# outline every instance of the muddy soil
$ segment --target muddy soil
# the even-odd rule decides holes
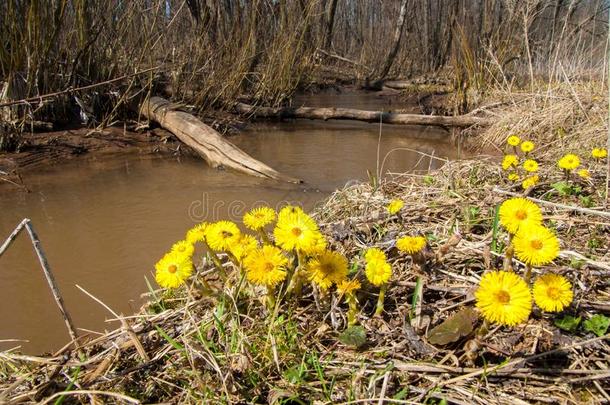
[[[141,132],[130,131],[117,127],[110,127],[100,131],[95,131],[87,128],[83,128],[50,132],[26,134],[18,152],[0,153],[0,187],[22,187],[21,174],[29,171],[40,170],[48,166],[60,164],[77,158],[82,159],[121,154],[137,154],[142,155],[191,153],[181,145],[171,133],[162,129],[157,129]]]

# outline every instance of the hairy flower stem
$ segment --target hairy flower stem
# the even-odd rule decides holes
[[[346,301],[349,307],[347,314],[348,326],[352,326],[356,324],[357,322],[357,315],[359,311],[358,304],[354,294],[350,293],[346,295]]]
[[[208,244],[204,241],[203,243],[211,258],[220,275],[224,282],[225,281],[227,280],[227,275],[225,270],[219,258],[216,253],[210,248]]]
[[[508,245],[505,251],[504,264],[504,270],[507,271],[513,271],[512,261],[514,253],[514,247],[512,243],[513,235],[510,235],[509,238]]]
[[[303,253],[297,250],[297,264],[295,269],[290,280],[289,287],[288,285],[287,292],[297,296],[301,295],[303,282],[302,278],[302,274],[304,266],[304,260]]]
[[[266,302],[269,312],[272,313],[274,309],[276,304],[275,293],[275,288],[271,286],[267,286]]]
[[[384,305],[385,295],[387,287],[387,283],[385,283],[381,285],[380,289],[376,308],[375,315],[381,315],[384,309]]]

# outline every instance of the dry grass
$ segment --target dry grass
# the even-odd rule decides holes
[[[505,236],[494,231],[494,209],[505,197],[494,189],[519,191],[505,181],[495,159],[472,162],[450,162],[436,173],[395,175],[376,188],[364,183],[336,192],[315,213],[333,248],[346,254],[365,287],[358,296],[361,307],[359,322],[366,332],[366,344],[358,349],[342,343],[341,336],[346,327],[345,306],[333,296],[324,297],[307,287],[301,300],[288,300],[268,314],[257,292],[235,279],[223,286],[209,262],[203,262],[195,279],[204,277],[220,291],[214,294],[204,293],[200,284],[172,293],[153,291],[141,313],[128,318],[137,340],[122,328],[88,341],[80,341],[82,355],[68,347],[48,357],[21,356],[15,352],[1,353],[2,401],[53,401],[65,395],[65,401],[88,402],[99,400],[112,402],[247,403],[380,403],[437,403],[443,399],[456,404],[523,403],[603,403],[610,391],[608,334],[600,338],[584,332],[568,333],[553,325],[553,316],[535,311],[527,324],[512,328],[493,327],[481,340],[475,356],[465,349],[468,339],[437,348],[427,342],[427,331],[460,308],[473,305],[472,293],[483,271],[502,266],[502,250],[490,248],[505,242]],[[575,287],[575,301],[567,312],[587,317],[593,313],[610,314],[608,277],[610,273],[610,218],[561,208],[552,204],[542,204],[546,222],[556,229],[564,252],[549,268],[568,277]],[[387,251],[394,270],[383,316],[373,317],[377,290],[364,282],[361,273],[363,249],[376,245]],[[426,266],[417,265],[394,249],[395,238],[406,233],[427,235],[429,243]],[[554,195],[549,184],[562,178],[551,161],[541,159],[543,181],[530,195],[569,205],[578,205],[577,197]],[[580,184],[598,206],[603,199],[594,184],[601,184],[603,171],[597,168],[592,183]],[[384,209],[391,198],[401,198],[407,203],[398,217],[389,217]],[[418,277],[423,281],[423,293],[412,300]]]
[[[548,154],[548,158],[557,158],[559,154],[571,151],[589,151],[593,145],[600,147],[606,143],[608,128],[608,100],[607,89],[597,81],[571,83],[567,82],[550,84],[540,83],[537,87],[538,91],[534,93],[514,91],[498,91],[487,96],[492,108],[482,110],[496,122],[484,131],[482,138],[476,138],[477,144],[482,140],[481,146],[500,145],[512,134],[534,141],[537,145],[537,149]]]

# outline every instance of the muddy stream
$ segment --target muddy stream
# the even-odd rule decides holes
[[[289,202],[311,209],[336,189],[367,178],[367,169],[374,173],[377,166],[378,146],[381,161],[391,149],[383,169],[398,172],[435,169],[443,163],[416,152],[452,159],[457,158],[457,148],[447,140],[447,134],[440,129],[384,126],[379,144],[379,125],[354,122],[291,121],[279,123],[254,124],[230,140],[247,152],[281,172],[304,179],[303,185],[284,184],[208,168],[201,160],[194,158],[145,157],[128,155],[99,159],[76,159],[68,163],[27,173],[22,177],[32,193],[0,190],[0,237],[2,241],[25,216],[32,219],[69,310],[77,327],[93,335],[120,326],[107,311],[76,288],[77,283],[118,312],[128,314],[138,310],[142,303],[140,295],[147,291],[145,276],[154,285],[153,267],[158,258],[196,222],[224,219],[239,221],[244,212],[256,205],[264,203],[274,207]],[[68,341],[68,334],[44,278],[29,240],[24,232],[0,259],[0,293],[4,301],[0,308],[0,350],[18,347],[26,353],[37,354],[58,349]],[[388,110],[394,108],[386,98],[345,95],[302,96],[294,100],[296,104]]]

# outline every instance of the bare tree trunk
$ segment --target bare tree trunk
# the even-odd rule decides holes
[[[326,34],[324,48],[328,50],[330,49],[332,43],[333,31],[334,24],[338,0],[330,0],[330,4],[328,8],[328,14],[326,30]]]
[[[399,16],[396,22],[395,30],[392,44],[384,66],[379,76],[380,81],[388,75],[398,51],[405,24],[407,9],[407,4],[408,0],[402,0],[401,3]]]
[[[301,182],[297,179],[283,175],[261,162],[256,160],[228,141],[212,128],[208,126],[192,115],[185,112],[173,110],[171,103],[161,97],[152,97],[143,103],[140,109],[141,114],[150,120],[155,121],[178,137],[184,143],[189,146],[213,167],[224,167],[254,176],[292,182]]]

